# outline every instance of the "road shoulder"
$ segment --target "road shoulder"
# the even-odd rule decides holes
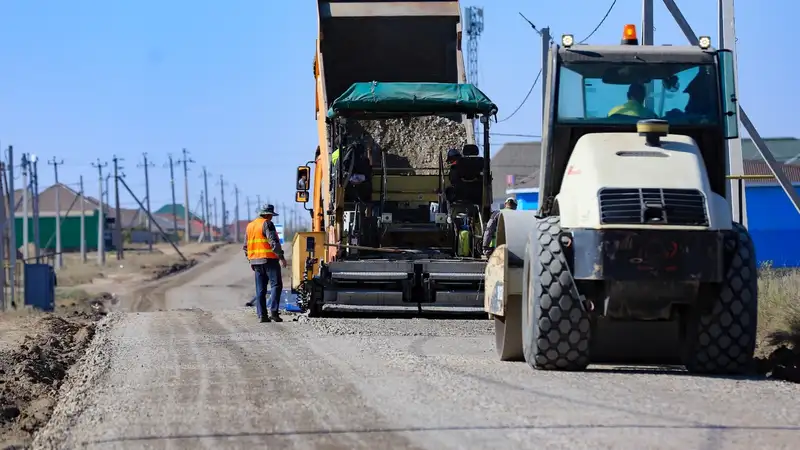
[[[170,283],[177,277],[199,269],[219,253],[223,253],[236,245],[196,245],[186,250],[188,261],[182,261],[176,256],[149,265],[146,260],[127,263],[138,266],[125,271],[114,269],[84,283],[76,283],[62,289],[67,289],[67,296],[60,290],[55,313],[48,313],[32,310],[16,310],[0,314],[0,448],[27,448],[38,430],[48,422],[64,385],[69,379],[70,369],[81,359],[96,359],[102,355],[102,344],[93,355],[87,353],[87,348],[98,345],[95,338],[100,335],[99,331],[111,326],[117,314],[109,316],[109,312],[120,308],[120,297],[141,287]],[[107,282],[115,277],[114,283]]]

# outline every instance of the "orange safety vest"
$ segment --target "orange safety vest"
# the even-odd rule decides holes
[[[266,219],[259,217],[250,222],[246,229],[247,258],[251,261],[261,259],[278,259],[277,254],[273,252],[268,239],[263,233],[263,227]]]

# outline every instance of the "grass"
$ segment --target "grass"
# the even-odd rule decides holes
[[[800,350],[800,270],[794,269],[775,269],[769,264],[763,264],[759,274],[759,354],[765,356],[776,347],[785,345],[796,350]]]

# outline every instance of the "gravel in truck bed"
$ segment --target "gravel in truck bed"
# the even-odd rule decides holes
[[[467,133],[464,124],[439,116],[428,116],[405,119],[361,120],[350,124],[349,128],[352,137],[361,138],[367,148],[372,148],[371,159],[374,167],[381,167],[381,149],[386,151],[387,167],[416,169],[415,174],[434,174],[438,169],[440,153],[443,158],[449,148],[461,149],[467,142]]]

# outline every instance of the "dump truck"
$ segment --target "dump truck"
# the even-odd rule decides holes
[[[585,370],[590,363],[635,363],[684,365],[691,373],[738,374],[752,368],[758,311],[757,267],[753,242],[746,228],[733,220],[726,178],[727,159],[726,140],[738,137],[738,113],[732,52],[712,48],[710,37],[701,37],[697,46],[639,46],[635,26],[625,25],[621,45],[576,45],[571,34],[549,48],[545,93],[540,188],[541,205],[538,211],[504,211],[499,219],[498,246],[486,267],[485,309],[495,321],[496,347],[501,360],[522,360],[539,370]]]
[[[303,203],[312,216],[312,231],[297,233],[293,240],[292,290],[298,294],[298,306],[312,316],[335,308],[383,309],[395,307],[421,309],[423,305],[482,312],[484,264],[481,246],[482,233],[491,212],[492,195],[488,137],[490,118],[496,117],[497,106],[475,86],[466,83],[461,52],[460,7],[458,1],[319,1],[318,6],[318,35],[314,65],[319,144],[313,157],[297,169],[297,202]],[[476,120],[483,124],[483,149],[476,146],[473,125]],[[458,170],[452,170],[445,154],[459,152]]]

